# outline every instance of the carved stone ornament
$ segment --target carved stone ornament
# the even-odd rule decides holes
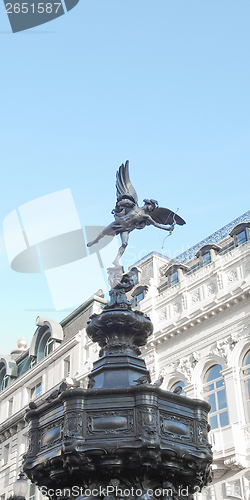
[[[239,336],[235,334],[231,334],[226,338],[218,341],[211,347],[211,351],[210,352],[219,356],[223,359],[226,365],[228,365],[228,356],[229,354],[233,349],[239,340]]]
[[[161,309],[160,310],[158,314],[159,320],[161,322],[167,320],[167,308],[166,306]]]
[[[222,273],[219,272],[217,275],[217,281],[218,289],[221,290],[223,289],[223,282]]]
[[[235,456],[232,457],[226,460],[224,460],[224,465],[225,465],[229,468],[233,470],[241,470],[245,468],[245,467],[239,459]]]
[[[178,363],[178,370],[182,372],[185,376],[189,382],[191,381],[192,373],[195,366],[200,358],[199,354],[195,352],[191,354],[191,355],[184,358],[181,358]]]
[[[217,289],[216,291],[216,285],[214,281],[212,281],[208,283],[207,286],[207,296],[210,296],[216,293]]]
[[[197,289],[191,294],[191,305],[193,305],[200,301],[200,291],[201,290]]]
[[[180,313],[181,311],[181,304],[178,302],[177,302],[173,304],[172,307],[173,315],[176,315]]]
[[[235,268],[234,270],[230,270],[230,271],[226,273],[227,277],[227,281],[228,285],[229,285],[237,280],[237,271]]]

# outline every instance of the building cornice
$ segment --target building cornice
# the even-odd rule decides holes
[[[246,291],[248,292],[243,291],[236,296],[230,295],[230,298],[222,304],[214,303],[214,306],[209,310],[200,310],[195,317],[187,317],[179,322],[174,322],[173,324],[155,332],[150,340],[150,346],[154,347],[172,338],[176,338],[184,333],[186,334],[188,329],[201,325],[201,323],[205,322],[224,312],[231,307],[241,304],[244,300],[249,300],[250,290]],[[211,336],[210,332],[201,342],[194,341],[196,342],[189,344],[189,348],[185,348],[184,351],[188,353],[188,349],[191,353],[201,347],[211,344],[213,337],[221,340],[222,338],[227,336],[232,331],[236,332],[243,329],[239,326],[239,320],[237,319],[236,321],[232,322],[228,328],[222,327],[216,330],[215,334]],[[180,356],[180,351],[179,351],[173,355],[173,358],[170,355],[169,360],[181,357]],[[250,317],[250,313],[245,315],[245,318]]]

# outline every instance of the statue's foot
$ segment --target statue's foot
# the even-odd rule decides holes
[[[87,247],[90,247],[96,242],[94,241],[87,243]]]

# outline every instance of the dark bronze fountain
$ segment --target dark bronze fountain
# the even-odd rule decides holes
[[[26,413],[29,424],[29,448],[24,458],[23,469],[32,482],[43,488],[42,492],[56,499],[70,497],[119,499],[124,498],[162,499],[173,498],[177,500],[191,496],[207,484],[211,478],[210,466],[212,459],[211,446],[207,440],[208,426],[207,417],[210,407],[206,402],[192,399],[163,390],[157,385],[151,384],[150,375],[140,354],[140,346],[144,346],[153,329],[150,319],[139,311],[133,310],[126,296],[126,291],[131,290],[133,285],[129,274],[123,274],[121,279],[111,278],[110,302],[104,308],[101,314],[92,316],[87,328],[87,335],[101,347],[100,356],[89,375],[89,388],[67,388],[64,383],[55,398]]]

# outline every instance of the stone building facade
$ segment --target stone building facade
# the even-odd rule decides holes
[[[0,499],[4,500],[12,494],[13,484],[16,480],[22,465],[22,458],[28,446],[28,430],[25,415],[29,402],[33,401],[37,405],[49,397],[60,385],[65,378],[70,383],[80,383],[83,387],[87,386],[88,380],[87,376],[92,366],[92,359],[97,357],[97,347],[85,336],[85,327],[91,315],[100,313],[103,306],[106,302],[102,293],[93,296],[59,324],[48,318],[38,317],[36,321],[37,327],[28,350],[26,341],[22,340],[18,341],[17,348],[8,356],[0,356],[0,406],[1,410],[0,417],[0,459],[1,463],[0,482]],[[34,500],[43,497],[34,485],[30,484],[27,498]]]
[[[154,325],[154,331],[142,352],[153,381],[163,377],[162,388],[171,391],[176,390],[184,397],[205,399],[211,404],[210,421],[211,428],[210,437],[214,455],[213,471],[214,475],[213,483],[201,494],[204,498],[248,500],[250,488],[250,299],[250,213],[249,211],[172,261],[154,251],[131,267],[135,285],[129,296],[134,307],[149,315]],[[27,428],[24,417],[30,399],[36,400],[36,404],[48,397],[66,377],[71,377],[85,388],[87,384],[87,375],[99,351],[86,336],[85,327],[89,316],[94,312],[98,313],[106,301],[98,293],[59,324],[47,318],[38,317],[36,330],[29,350],[22,341],[10,356],[2,356],[0,363],[0,381],[2,389],[0,393],[1,416],[0,431],[1,466],[0,485],[1,500],[5,500],[11,493],[13,483],[21,466],[22,456],[27,446]],[[29,498],[34,500],[42,496],[30,485]]]

